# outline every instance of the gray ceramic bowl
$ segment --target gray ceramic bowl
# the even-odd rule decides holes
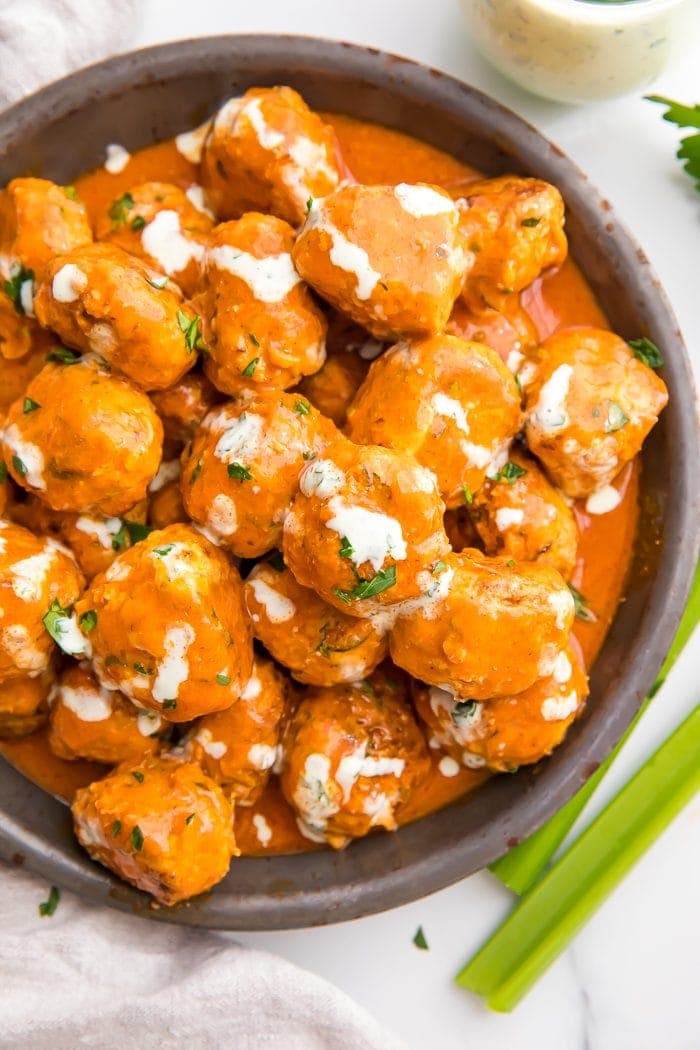
[[[515,115],[467,85],[409,61],[369,49],[308,38],[269,36],[226,36],[176,43],[121,56],[70,76],[0,114],[0,184],[27,170],[67,184],[80,172],[103,162],[105,144],[115,140],[135,149],[194,126],[226,98],[252,85],[291,84],[315,107],[345,112],[401,129],[453,153],[490,174],[513,171],[540,176],[559,186],[566,200],[571,248],[617,331],[630,338],[645,333],[666,350],[663,377],[671,390],[670,404],[644,449],[642,536],[659,541],[644,544],[645,572],[633,571],[620,609],[593,672],[589,710],[551,759],[513,776],[496,778],[473,795],[396,833],[374,835],[337,854],[330,851],[303,856],[236,860],[227,879],[204,897],[173,909],[150,910],[144,896],[116,880],[84,854],[74,842],[68,810],[0,760],[0,855],[84,896],[165,921],[230,929],[271,929],[325,924],[384,910],[439,889],[486,865],[535,829],[573,795],[618,740],[653,681],[672,638],[687,596],[698,549],[697,435],[691,371],[674,317],[645,257],[586,178],[561,151]]]

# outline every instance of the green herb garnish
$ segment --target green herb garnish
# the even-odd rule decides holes
[[[132,230],[137,232],[144,228],[146,224],[146,221],[144,217],[140,215],[137,215],[130,224]]]
[[[574,600],[575,612],[575,617],[584,622],[597,622],[597,617],[590,608],[587,600],[573,584],[569,583],[568,586],[571,594]]]
[[[12,455],[11,462],[15,470],[19,476],[25,478],[28,472],[28,469],[24,462],[16,455]]]
[[[67,198],[75,201],[79,201],[79,196],[74,186],[70,185],[63,187],[64,193]]]
[[[76,626],[72,618],[72,608],[63,608],[56,598],[51,603],[42,621],[48,633],[60,648],[69,655],[82,655],[85,651],[86,644],[83,640],[79,648],[72,646],[66,639],[66,635],[70,635]]]
[[[148,668],[143,664],[139,662],[135,662],[133,665],[134,669],[140,674],[145,676],[149,676],[153,674],[153,668]]]
[[[664,120],[675,125],[679,128],[687,128],[700,129],[700,109],[700,105],[686,106],[663,96],[652,95],[646,96],[647,100],[666,106],[668,111],[662,116]],[[700,130],[697,133],[684,137],[676,154],[677,158],[684,162],[683,166],[685,170],[695,181],[696,188],[700,193]]]
[[[119,551],[123,549],[127,546],[127,542],[132,545],[146,538],[152,530],[150,526],[138,522],[134,522],[127,519],[121,519],[121,525],[119,530],[114,536],[112,540],[112,547],[115,551]]]
[[[8,474],[8,469],[6,463],[0,459],[0,484],[3,484],[7,480]]]
[[[22,315],[26,313],[24,305],[22,302],[22,286],[27,282],[31,282],[33,288],[34,275],[34,271],[30,269],[26,269],[20,265],[16,272],[12,275],[10,279],[4,281],[3,288],[13,303],[16,312]]]
[[[628,345],[632,348],[635,356],[650,368],[655,369],[662,367],[664,362],[662,353],[656,345],[648,338],[642,336],[642,338],[628,341]]]
[[[177,316],[178,324],[185,337],[185,345],[189,352],[206,349],[202,339],[200,328],[201,319],[199,315],[195,314],[194,318],[191,318],[181,310],[178,310]]]
[[[56,910],[60,899],[60,890],[55,886],[51,886],[48,898],[47,900],[39,904],[39,914],[43,917],[52,917]]]
[[[120,820],[115,820],[112,825],[111,832],[112,837],[116,837],[121,830],[122,824]]]
[[[46,360],[58,362],[67,365],[72,365],[81,360],[80,355],[62,346],[57,346],[47,355]]]
[[[177,705],[177,699],[173,698],[164,700],[162,704],[162,708],[166,710],[172,710],[176,709]]]
[[[521,221],[521,226],[528,228],[536,227],[541,221],[540,217],[529,217]]]
[[[439,575],[447,570],[447,566],[445,562],[439,559],[433,566],[431,571],[433,575]]]
[[[195,817],[195,813],[191,813],[186,817],[185,822],[186,825],[190,825],[194,819]]]
[[[248,338],[251,343],[257,348],[259,348],[260,344],[256,336],[252,333],[248,333]]]
[[[338,588],[333,588],[333,593],[346,604],[376,596],[396,584],[396,565],[392,565],[385,569],[381,570],[370,580],[361,580],[353,590],[345,590]]]
[[[114,200],[109,209],[109,216],[114,226],[125,223],[129,212],[134,206],[134,200],[131,193],[127,192],[120,197]]]
[[[429,950],[429,946],[422,926],[419,926],[413,938],[413,943],[419,950]]]
[[[231,677],[227,674],[221,673],[216,674],[216,680],[219,685],[224,686],[228,686],[231,681]]]
[[[473,494],[471,490],[466,483],[462,485],[462,491],[465,504],[470,505],[473,503]]]
[[[340,557],[346,559],[354,559],[354,550],[347,537],[342,536],[339,551]]]
[[[88,610],[80,615],[79,620],[79,625],[82,631],[87,634],[93,630],[97,624],[97,614],[95,610]]]
[[[521,467],[516,463],[512,461],[508,461],[500,471],[492,477],[493,482],[504,481],[511,485],[519,478],[527,474],[527,469]]]
[[[131,842],[136,852],[140,852],[142,850],[144,842],[144,837],[140,827],[136,824],[131,833]]]
[[[202,461],[200,457],[197,462],[190,476],[190,484],[194,484],[200,475],[202,470]]]
[[[40,404],[29,397],[25,397],[23,401],[23,413],[28,414],[40,408],[41,406]]]
[[[152,549],[154,554],[160,557],[164,557],[168,555],[174,548],[174,542],[157,548]]]
[[[613,433],[619,431],[630,421],[619,404],[614,401],[608,401],[608,410],[604,428],[605,433]]]
[[[252,475],[248,467],[237,462],[234,462],[227,465],[227,473],[230,478],[241,481],[252,480]]]
[[[310,406],[306,401],[298,400],[294,406],[294,410],[297,414],[305,416],[309,414],[311,410]]]
[[[242,375],[246,377],[252,377],[255,371],[260,360],[260,357],[255,357],[250,361],[242,371]]]
[[[136,770],[132,770],[132,775],[138,783],[143,783],[145,778],[143,772]]]

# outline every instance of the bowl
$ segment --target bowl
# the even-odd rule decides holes
[[[400,57],[357,46],[303,37],[254,35],[202,38],[129,53],[83,70],[49,86],[0,114],[0,182],[28,171],[68,184],[80,172],[103,162],[105,144],[119,140],[132,150],[195,126],[222,101],[252,85],[291,84],[315,107],[345,112],[403,130],[471,162],[489,175],[512,171],[539,176],[556,184],[566,198],[571,248],[617,332],[629,338],[645,334],[664,348],[670,403],[644,448],[641,535],[644,539],[622,603],[592,673],[589,709],[553,756],[532,769],[493,779],[473,794],[393,834],[377,834],[356,842],[346,851],[235,860],[228,877],[210,893],[173,909],[151,908],[148,899],[91,861],[73,838],[69,810],[0,760],[0,855],[78,893],[82,898],[114,905],[163,921],[222,929],[281,929],[326,924],[374,913],[433,892],[487,865],[538,827],[575,793],[617,742],[651,686],[673,636],[685,603],[698,551],[698,441],[691,370],[674,316],[644,255],[582,172],[555,146],[517,116],[466,84]]]

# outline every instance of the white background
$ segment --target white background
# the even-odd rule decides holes
[[[452,984],[454,973],[511,907],[513,897],[485,872],[436,895],[380,916],[323,929],[241,936],[245,942],[272,950],[330,979],[402,1035],[411,1048],[514,1050],[698,1050],[700,1046],[697,939],[699,933],[700,803],[697,799],[655,846],[512,1016],[489,1014],[478,1001]],[[225,0],[143,0],[134,30],[134,45],[220,32],[294,32],[366,43],[416,58],[474,84],[524,116],[562,146],[611,200],[651,258],[671,298],[698,370],[700,355],[700,198],[673,158],[679,133],[660,119],[660,109],[635,97],[576,109],[538,100],[510,84],[483,62],[471,47],[455,0],[256,0],[245,5]],[[700,699],[700,631],[672,674],[583,819],[587,821]],[[700,45],[695,41],[680,64],[662,76],[653,90],[690,103],[700,101]],[[417,925],[423,925],[431,950],[422,953],[411,945]]]

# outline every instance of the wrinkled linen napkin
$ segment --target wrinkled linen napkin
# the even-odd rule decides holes
[[[155,923],[85,903],[64,891],[54,916],[40,918],[37,905],[48,897],[46,882],[0,864],[0,1048],[38,1050],[75,1050],[82,1045],[103,1050],[163,1050],[188,1045],[199,1050],[399,1050],[403,1044],[343,993],[325,981],[274,956],[238,945],[231,936]],[[137,6],[135,0],[0,0],[0,108],[75,68],[97,60],[127,45]]]

